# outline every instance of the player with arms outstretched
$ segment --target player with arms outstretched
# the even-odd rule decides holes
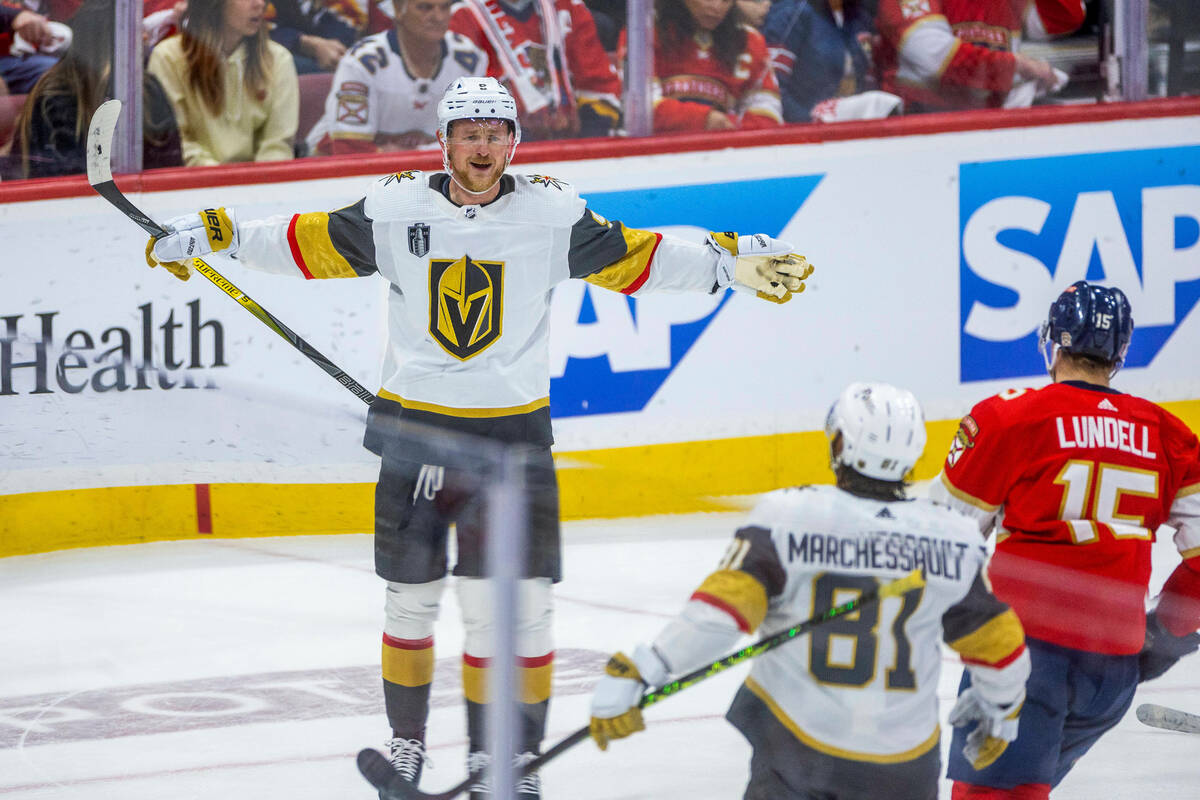
[[[953,798],[1045,798],[1100,736],[1124,717],[1139,682],[1161,675],[1183,655],[1196,650],[1200,620],[1200,441],[1180,420],[1154,403],[1110,388],[1110,381],[1123,362],[1133,330],[1131,307],[1122,291],[1077,281],[1052,302],[1040,339],[1052,383],[1039,389],[1011,390],[978,403],[961,423],[932,496],[974,517],[985,535],[996,529],[995,552],[987,572],[996,595],[1014,608],[1027,633],[1033,669],[1017,740],[988,770],[976,771],[951,749],[949,776],[955,780]],[[1176,527],[1175,542],[1184,560],[1169,577],[1153,611],[1144,610],[1156,529],[1163,523]],[[969,691],[972,676],[965,676],[962,688]]]
[[[747,633],[779,631],[920,567],[926,586],[820,626],[805,640],[785,644],[758,657],[726,716],[754,747],[746,800],[782,800],[819,797],[829,800],[937,800],[940,771],[940,732],[937,691],[943,641],[960,654],[975,686],[952,710],[951,722],[981,721],[975,736],[963,745],[968,759],[981,764],[995,758],[1015,733],[1029,667],[1021,626],[1012,611],[992,595],[981,577],[984,545],[970,519],[932,501],[905,499],[904,479],[922,452],[926,438],[923,415],[912,393],[888,385],[855,383],[846,388],[831,409],[826,424],[837,485],[783,489],[766,495],[734,538],[719,568],[697,588],[684,608],[649,645],[613,655],[593,695],[591,733],[600,746],[644,728],[638,703],[646,686],[658,686],[721,655]]]
[[[528,549],[518,589],[517,649],[523,706],[522,760],[532,758],[544,735],[553,663],[551,585],[561,577],[557,484],[550,447],[548,315],[551,287],[572,277],[631,296],[667,291],[717,292],[731,285],[778,303],[801,291],[812,267],[787,244],[765,235],[711,234],[703,245],[611,222],[591,212],[571,184],[543,175],[513,175],[505,172],[522,134],[513,97],[492,77],[454,81],[439,102],[437,136],[444,156],[444,173],[400,172],[375,181],[365,198],[343,209],[236,223],[232,210],[212,209],[171,221],[172,235],[152,243],[151,257],[181,277],[189,274],[183,254],[235,253],[240,264],[269,272],[308,278],[337,278],[379,274],[389,281],[389,336],[382,387],[370,412],[365,445],[383,457],[376,495],[375,571],[387,582],[383,675],[393,765],[416,784],[425,761],[425,728],[434,669],[433,635],[448,571],[448,524],[457,522],[457,590],[466,630],[463,663],[471,770],[485,765],[484,707],[493,624],[490,587],[483,578],[481,497],[455,478],[435,443],[418,456],[389,434],[408,421],[483,437],[528,450],[532,465],[527,478]],[[519,797],[540,797],[535,773],[521,782]]]

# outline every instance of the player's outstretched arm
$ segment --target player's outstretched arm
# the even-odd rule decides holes
[[[793,295],[805,291],[805,281],[812,273],[814,268],[805,257],[793,252],[792,244],[761,234],[739,235],[732,233],[711,232],[706,240],[706,245],[718,256],[716,288],[729,286],[754,294],[760,298],[777,303],[787,302]]]

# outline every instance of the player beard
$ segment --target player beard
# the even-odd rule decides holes
[[[497,183],[502,175],[505,167],[504,162],[489,158],[474,156],[467,159],[462,167],[455,165],[452,170],[454,178],[459,185],[470,193],[477,194],[485,193]]]

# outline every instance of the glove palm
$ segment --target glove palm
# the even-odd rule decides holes
[[[732,284],[735,288],[753,293],[760,298],[780,304],[789,301],[792,295],[802,293],[805,288],[804,282],[812,273],[814,268],[804,256],[794,253],[790,244],[762,234],[740,235],[712,232],[706,242],[718,255],[717,284],[719,289]]]
[[[960,695],[949,716],[950,725],[957,727],[977,722],[976,727],[968,735],[962,752],[975,770],[982,770],[998,759],[1010,742],[1016,739],[1019,725],[1018,717],[1024,698],[1024,689],[1018,698],[1008,704],[997,704],[983,697],[975,686],[970,686]]]

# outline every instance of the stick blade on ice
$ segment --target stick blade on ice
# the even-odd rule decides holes
[[[1190,713],[1155,704],[1141,704],[1136,710],[1136,715],[1139,720],[1147,725],[1158,728],[1188,733],[1200,733],[1200,715]]]

